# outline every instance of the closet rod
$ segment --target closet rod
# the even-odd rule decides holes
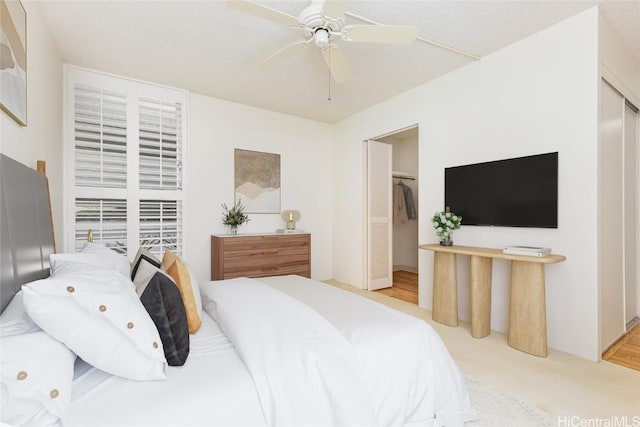
[[[401,179],[416,180],[416,178],[412,176],[406,175],[393,174],[392,177],[397,179]]]

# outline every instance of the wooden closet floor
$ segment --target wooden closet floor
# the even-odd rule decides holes
[[[637,323],[631,330],[608,350],[603,355],[603,360],[635,370],[640,371],[640,323]]]
[[[386,288],[375,291],[376,292],[417,305],[418,303],[418,275],[415,273],[404,271],[395,271],[393,274],[393,286],[389,288]]]

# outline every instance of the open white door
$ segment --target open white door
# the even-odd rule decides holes
[[[367,210],[367,289],[374,290],[392,286],[393,275],[392,266],[392,174],[392,145],[375,141],[366,141],[366,148]]]

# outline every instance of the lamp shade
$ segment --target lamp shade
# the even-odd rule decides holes
[[[295,222],[299,221],[301,218],[301,214],[299,211],[293,210],[286,210],[281,213],[281,218],[286,222],[292,220]]]

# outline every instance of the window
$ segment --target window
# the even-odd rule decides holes
[[[83,246],[87,239],[88,229],[93,231],[94,241],[99,241],[120,253],[127,254],[127,201],[123,199],[118,200],[83,198],[75,198],[75,249],[78,250]]]
[[[182,253],[182,224],[180,220],[182,217],[182,202],[174,200],[170,201],[164,200],[140,200],[140,245],[148,249],[153,253],[160,254],[166,249],[178,254]]]
[[[94,240],[125,254],[132,255],[141,245],[160,257],[166,248],[184,256],[184,208],[186,204],[186,195],[184,187],[184,165],[187,92],[80,69],[67,66],[66,115],[66,198],[65,221],[68,232],[65,239],[66,250],[78,250],[85,244],[88,230],[92,229]]]

